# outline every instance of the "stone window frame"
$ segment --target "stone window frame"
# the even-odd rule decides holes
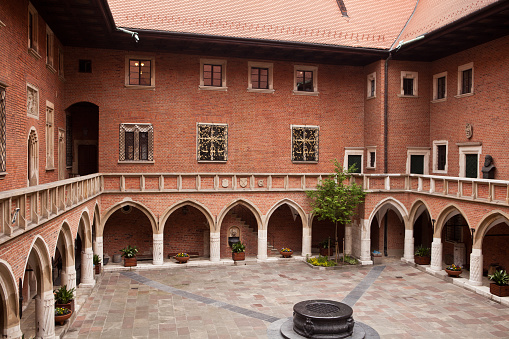
[[[446,71],[447,72],[443,72],[433,75],[433,98],[432,103],[442,102],[447,100],[447,88],[448,78],[447,76],[448,72]],[[445,90],[444,97],[442,98],[438,98],[438,79],[445,77]]]
[[[294,65],[293,94],[296,95],[313,96],[317,96],[319,95],[317,83],[318,83],[318,67],[316,66],[302,65]],[[300,71],[312,71],[313,73],[313,90],[312,92],[304,91],[298,91],[297,88],[297,72]]]
[[[428,147],[407,147],[406,173],[407,174],[412,174],[410,173],[411,167],[411,156],[414,155],[424,155],[423,174],[424,175],[429,175],[429,166],[430,148]]]
[[[41,59],[41,55],[39,53],[39,39],[38,33],[39,35],[38,24],[38,12],[30,1],[28,4],[27,19],[27,34],[28,52],[37,59]],[[30,18],[32,18],[32,25],[30,28]]]
[[[367,75],[367,99],[376,98],[376,72],[374,72]]]
[[[366,169],[376,169],[376,157],[377,159],[376,152],[376,146],[367,146],[366,149],[367,155],[366,160]],[[371,166],[372,153],[374,153],[374,162],[373,166]]]
[[[46,101],[46,133],[45,137],[46,141],[46,170],[55,170],[54,163],[54,130],[55,132],[54,119],[55,114],[54,109],[54,104],[49,101]]]
[[[227,75],[226,71],[227,65],[227,59],[200,59],[200,81],[199,88],[200,90],[221,91],[227,91],[228,87],[227,86]],[[221,86],[204,86],[204,79],[203,75],[204,71],[203,69],[205,64],[216,65],[221,65],[221,73],[222,77]]]
[[[124,87],[128,89],[147,89],[151,90],[155,89],[155,78],[156,70],[155,57],[150,55],[132,55],[130,54],[125,56],[125,80]],[[151,68],[150,85],[130,85],[130,60],[149,60],[151,63]]]
[[[361,157],[361,165],[360,172],[354,172],[360,174],[364,173],[364,162],[363,164],[364,158],[364,147],[345,147],[345,152],[344,157],[343,168],[348,171],[348,162],[349,156],[356,155],[360,155]]]
[[[439,173],[444,174],[448,173],[448,163],[449,165],[448,158],[449,149],[448,146],[448,141],[446,140],[434,140],[433,143],[433,158],[432,165],[433,173]],[[446,158],[444,170],[439,170],[438,167],[438,146],[443,146],[445,145],[446,147],[446,154],[445,156]]]
[[[26,84],[27,90],[27,116],[35,119],[39,119],[39,100],[40,96],[39,89],[35,86],[27,82]],[[35,102],[34,107],[35,105],[35,110],[30,110],[29,106],[30,92],[30,91],[34,91],[35,95]]]
[[[291,157],[292,163],[300,164],[305,163],[318,163],[319,161],[319,143],[320,127],[316,125],[290,125],[291,137],[291,147],[290,149],[291,153]],[[316,139],[317,139],[315,146],[315,159],[311,160],[295,160],[294,153],[295,144],[294,133],[294,129],[296,128],[300,128],[311,129],[316,130],[317,135]]]
[[[475,63],[472,62],[458,66],[458,77],[457,90],[457,94],[454,98],[460,98],[473,95],[474,93],[474,64]],[[469,69],[473,70],[472,71],[472,79],[470,92],[464,93],[462,93],[463,87],[463,71],[465,71]]]
[[[477,173],[477,179],[481,178],[480,176],[482,172],[479,170],[480,166],[480,160],[482,153],[482,144],[479,142],[468,143],[459,143],[455,144],[459,147],[459,170],[458,177],[466,178],[466,154],[478,154]],[[471,178],[474,179],[476,178]]]
[[[123,164],[127,163],[129,164],[138,163],[145,164],[150,163],[154,163],[154,136],[153,125],[150,123],[120,123],[119,144],[119,158],[118,163]],[[148,132],[148,160],[140,160],[139,151],[139,132]],[[134,132],[134,141],[133,160],[129,160],[125,159],[125,132]]]
[[[198,122],[196,125],[196,154],[198,163],[226,163],[228,160],[228,123],[202,123]],[[200,126],[211,126],[209,127],[217,126],[221,126],[225,127],[224,138],[223,143],[224,141],[224,159],[218,160],[213,159],[209,160],[200,158],[200,135],[199,130]]]
[[[401,83],[400,94],[398,94],[398,97],[413,98],[419,97],[418,96],[418,72],[408,71],[401,71],[400,78],[401,79]],[[412,95],[408,95],[404,93],[404,79],[413,79],[413,82]]]
[[[27,158],[27,186],[34,186],[38,185],[39,179],[39,146],[37,130],[33,127],[30,128],[29,134],[27,138],[27,147],[28,151]]]
[[[47,24],[46,26],[46,65],[47,69],[51,71],[53,74],[57,72],[56,71],[54,67],[55,51],[54,33],[53,32]]]
[[[249,92],[264,93],[274,93],[275,91],[273,88],[273,63],[261,62],[257,62],[249,61],[248,64],[248,86],[247,91]],[[251,77],[252,72],[251,71],[253,67],[262,68],[267,68],[268,70],[268,89],[260,89],[252,88],[252,84]]]

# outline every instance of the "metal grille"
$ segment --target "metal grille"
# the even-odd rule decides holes
[[[292,161],[318,161],[318,141],[319,131],[318,127],[292,127]]]
[[[153,161],[153,126],[150,124],[120,124],[119,143],[119,161]]]
[[[315,313],[324,314],[338,313],[340,312],[340,308],[336,306],[330,304],[322,303],[315,303],[306,305],[307,310]]]
[[[227,161],[227,135],[228,129],[227,125],[199,124],[198,127],[198,161]]]
[[[5,103],[6,93],[5,88],[0,87],[0,172],[6,172],[6,107]]]
[[[73,146],[72,127],[72,119],[71,115],[66,115],[66,164],[67,168],[72,166],[73,154],[73,149],[72,144]]]

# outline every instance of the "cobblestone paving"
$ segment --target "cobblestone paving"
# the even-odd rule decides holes
[[[98,286],[88,299],[64,338],[267,338],[267,328],[276,320],[292,316],[292,307],[296,302],[309,299],[328,299],[342,301],[353,306],[355,319],[369,325],[378,332],[381,338],[509,338],[509,308],[420,271],[409,265],[395,260],[380,266],[367,266],[343,267],[337,270],[322,270],[312,269],[302,262],[291,260],[240,266],[212,266],[103,273]]]

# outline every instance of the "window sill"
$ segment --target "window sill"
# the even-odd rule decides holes
[[[376,94],[375,96],[370,96],[366,97],[366,100],[375,99],[376,98]]]
[[[319,94],[319,92],[311,92],[301,91],[293,90],[293,94],[295,95],[310,96],[318,96]]]
[[[198,163],[227,163],[227,160],[197,160]]]
[[[397,94],[398,97],[403,98],[419,98],[419,96],[415,95],[411,95]]]
[[[154,160],[148,161],[150,160],[135,160],[129,161],[131,160],[124,161],[120,161],[119,159],[118,164],[154,164],[155,162]]]
[[[460,94],[453,96],[456,98],[460,98],[472,96],[475,94],[472,92],[470,93]]]
[[[140,85],[130,85],[126,84],[124,85],[126,89],[136,89],[151,90],[155,90],[155,85],[146,86]]]
[[[209,86],[199,85],[199,89],[201,90],[216,91],[227,91],[228,87],[223,87]]]
[[[447,97],[444,98],[439,99],[435,99],[430,102],[432,103],[438,103],[447,101]]]
[[[8,173],[9,172],[0,172],[0,180],[5,178]]]
[[[31,114],[27,114],[28,117],[31,118],[39,120],[39,116],[36,116]]]
[[[376,169],[376,167],[372,167],[366,166],[365,169],[374,170]]]
[[[446,170],[433,170],[432,173],[439,174],[447,174],[448,171]]]
[[[273,89],[255,89],[249,88],[248,87],[247,92],[258,93],[267,93],[271,94],[275,92],[275,90]]]
[[[28,50],[29,54],[36,58],[38,60],[42,58],[40,54],[34,49],[29,47]]]
[[[298,161],[292,160],[292,163],[295,164],[317,164],[320,162],[318,161]]]
[[[57,168],[53,167],[46,167],[45,170],[48,171],[53,171]]]
[[[46,68],[52,73],[54,74],[56,73],[56,69],[50,64],[46,64]]]

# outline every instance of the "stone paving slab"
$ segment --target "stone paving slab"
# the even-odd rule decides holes
[[[300,301],[310,299],[328,299],[346,302],[353,306],[355,319],[371,327],[383,338],[509,338],[509,308],[479,295],[421,271],[408,264],[396,260],[384,262],[384,266],[347,266],[337,270],[326,271],[310,269],[304,262],[289,260],[240,266],[226,265],[133,270],[105,272],[64,338],[267,338],[269,326],[273,323],[292,316],[293,305]]]

